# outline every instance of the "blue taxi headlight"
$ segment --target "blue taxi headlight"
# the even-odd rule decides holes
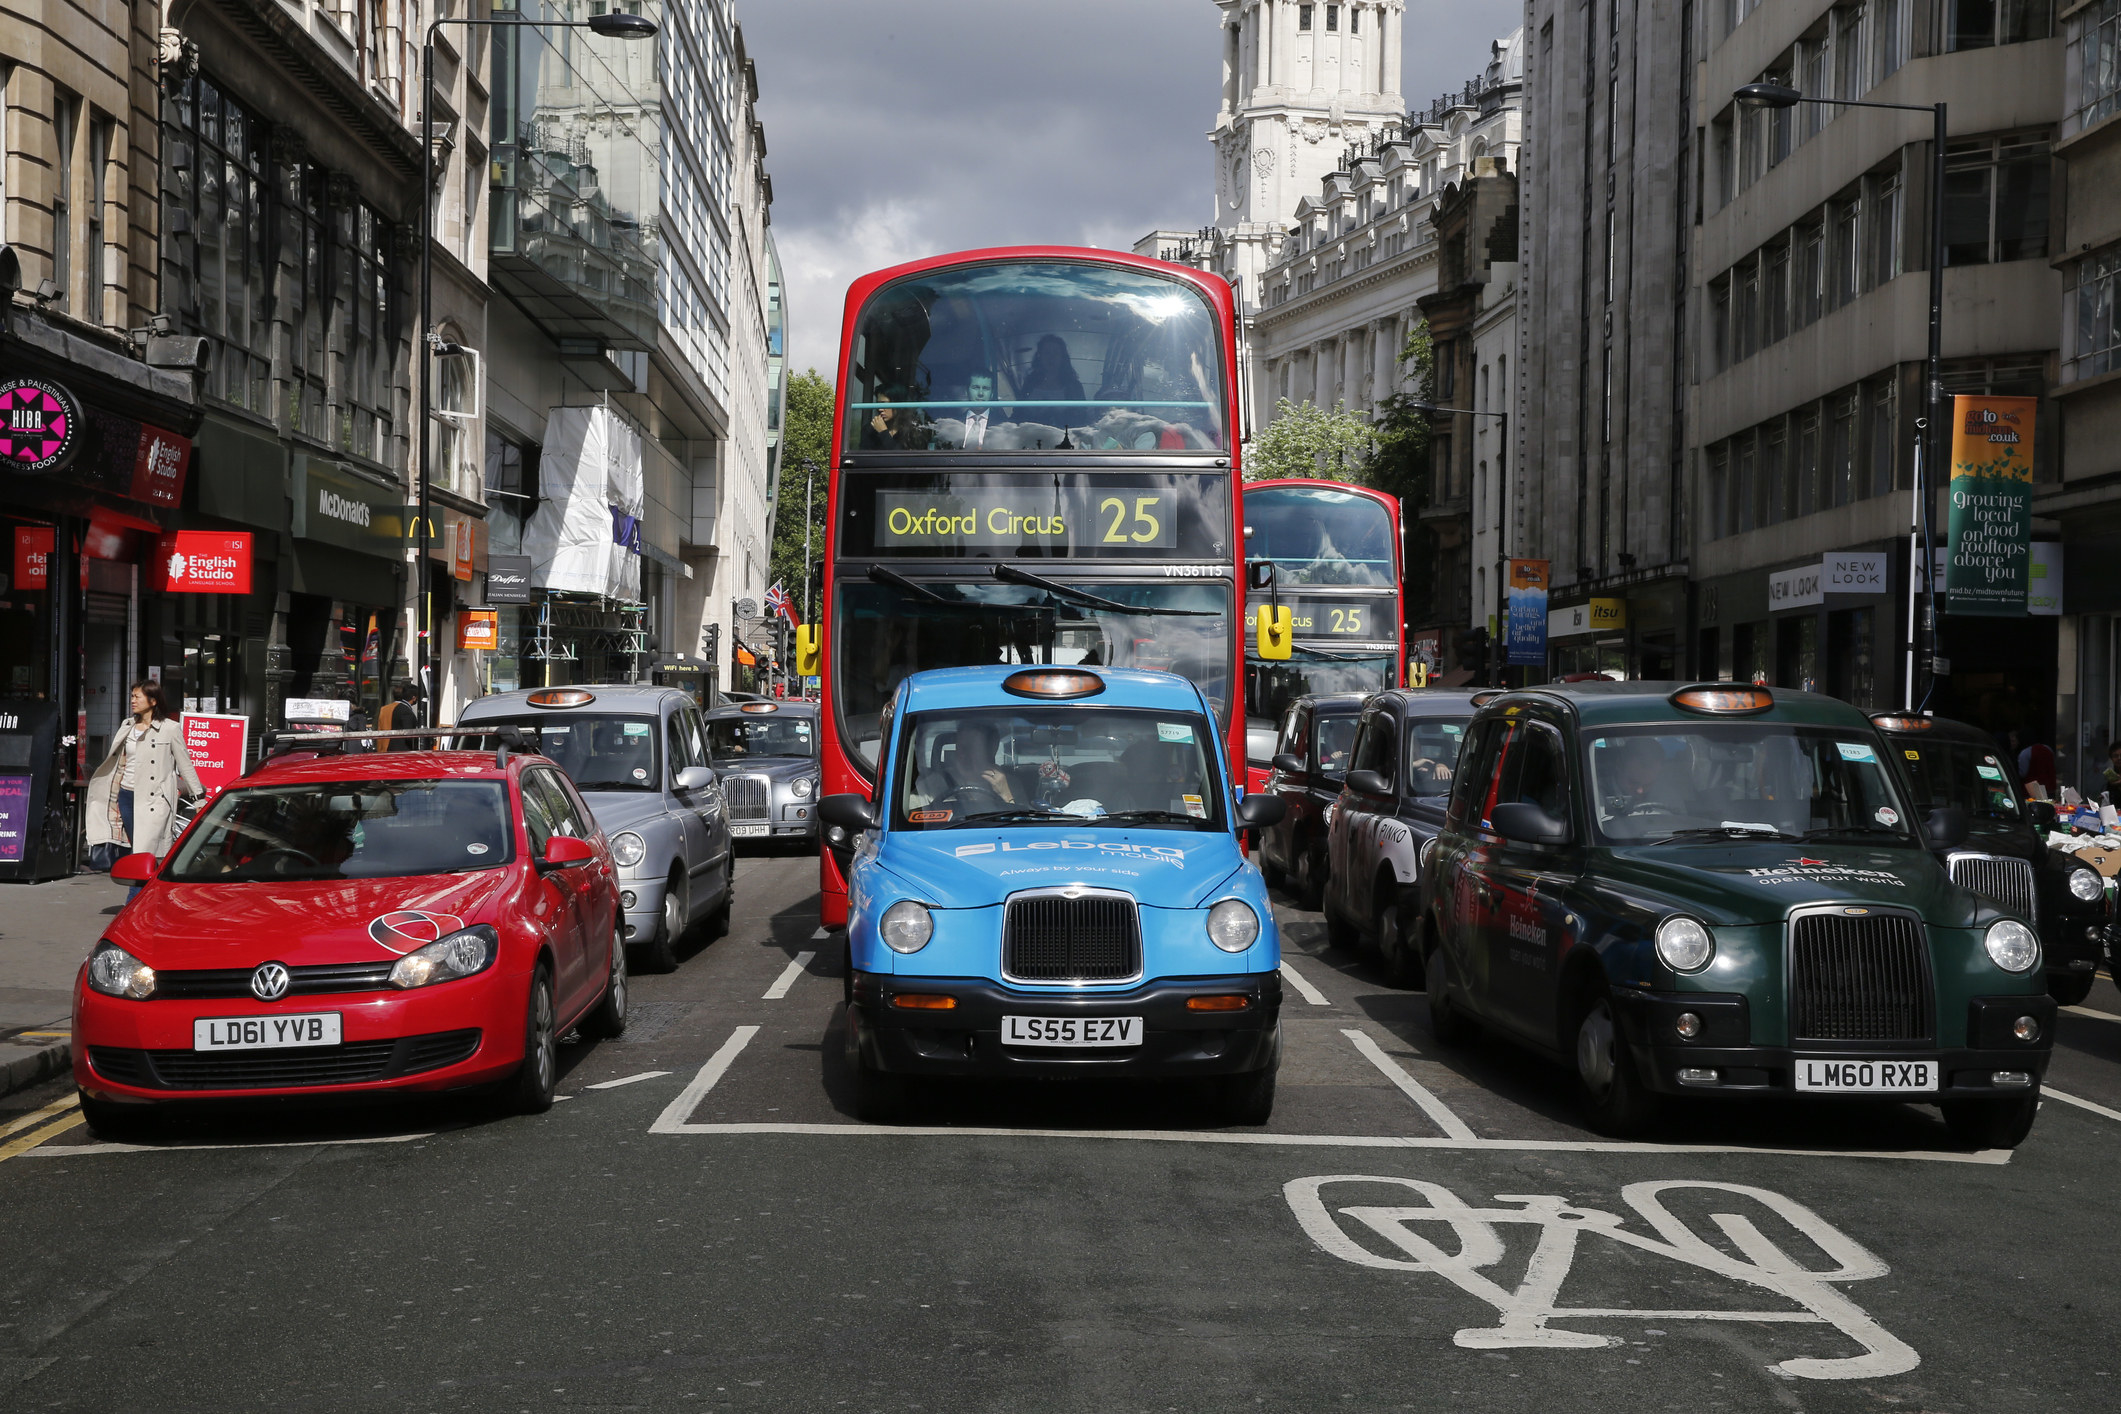
[[[1990,926],[1984,937],[1985,950],[1999,968],[2012,973],[2024,973],[2036,964],[2039,958],[2038,940],[2032,930],[2020,921],[2006,918],[1999,920]]]
[[[388,978],[391,985],[401,989],[411,989],[470,976],[486,969],[496,958],[498,937],[496,930],[489,925],[474,925],[398,958]]]
[[[2073,897],[2084,902],[2095,902],[2103,896],[2104,886],[2102,877],[2092,869],[2078,868],[2070,871],[2068,878],[2068,888]]]
[[[610,844],[614,860],[623,867],[630,868],[640,863],[646,852],[645,842],[639,834],[629,831],[624,831],[611,838]]]
[[[1714,944],[1712,936],[1706,927],[1693,918],[1676,917],[1667,919],[1658,927],[1655,937],[1655,948],[1660,961],[1675,972],[1687,973],[1697,971],[1706,966],[1713,956]]]
[[[816,787],[816,782],[812,778],[804,777],[796,780],[792,783],[791,790],[792,797],[798,800],[807,799],[811,797]]]
[[[143,1000],[153,993],[156,981],[154,970],[115,944],[104,943],[96,949],[89,961],[87,972],[88,983],[93,990],[106,995]]]
[[[918,951],[928,943],[933,933],[932,915],[926,905],[910,900],[902,900],[886,910],[879,925],[879,935],[886,946],[901,954],[910,954]]]
[[[1260,934],[1258,914],[1246,903],[1238,899],[1224,899],[1208,909],[1206,928],[1210,939],[1222,950],[1233,953],[1241,952],[1250,947]]]

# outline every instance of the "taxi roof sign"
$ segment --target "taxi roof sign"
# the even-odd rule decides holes
[[[1729,715],[1747,715],[1767,711],[1774,706],[1772,695],[1765,686],[1722,683],[1687,686],[1672,693],[1670,699],[1673,705],[1684,710],[1702,713]]]
[[[1908,714],[1880,714],[1872,717],[1873,724],[1879,729],[1885,731],[1927,731],[1933,728],[1932,720],[1923,716]]]
[[[740,712],[755,714],[769,714],[779,711],[777,704],[769,702],[748,702],[740,705]]]
[[[1100,676],[1091,672],[1069,669],[1040,669],[1022,671],[1010,675],[1002,683],[1003,690],[1014,695],[1050,699],[1066,699],[1093,696],[1103,692],[1106,685]]]
[[[530,693],[526,700],[529,705],[544,708],[573,707],[587,705],[595,700],[594,694],[580,688],[549,688]]]

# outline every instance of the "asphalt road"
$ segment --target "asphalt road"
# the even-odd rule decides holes
[[[817,937],[813,861],[785,856],[744,862],[733,930],[668,976],[637,978],[628,1036],[564,1048],[563,1102],[543,1117],[491,1120],[460,1106],[201,1122],[153,1147],[104,1146],[75,1124],[61,1084],[0,1100],[0,1410],[1028,1410],[1391,1409],[2092,1411],[2115,1408],[2121,1368],[2113,1174],[2121,1170],[2121,995],[2103,980],[2084,1014],[2067,1016],[2052,1079],[2082,1105],[2050,1098],[2028,1143],[2010,1156],[1955,1150],[1932,1109],[1678,1108],[1652,1143],[1601,1142],[1576,1121],[1568,1076],[1490,1042],[1448,1052],[1427,1031],[1421,996],[1386,989],[1356,959],[1326,949],[1317,917],[1281,908],[1292,972],[1279,1107],[1264,1131],[1210,1128],[1192,1093],[996,1086],[930,1095],[922,1124],[889,1131],[854,1122],[842,1050],[838,938]]]

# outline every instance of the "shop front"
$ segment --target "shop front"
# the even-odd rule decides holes
[[[290,485],[292,547],[286,620],[286,699],[347,701],[366,721],[373,721],[403,675],[405,536],[409,521],[400,486],[344,462],[301,453],[294,457]]]
[[[153,652],[152,628],[168,599],[163,546],[180,524],[198,419],[188,377],[150,368],[118,352],[61,336],[35,319],[25,318],[0,340],[0,632],[0,880],[39,880],[69,875],[78,859],[78,792],[125,718],[129,684],[142,678],[161,678],[165,666]]]
[[[1740,572],[1700,582],[1695,597],[1695,657],[1703,677],[1831,694],[1867,711],[1889,707],[1895,694],[1892,653],[1899,632],[1891,590],[1896,574],[1895,557],[1887,547],[1842,551],[1780,568]]]

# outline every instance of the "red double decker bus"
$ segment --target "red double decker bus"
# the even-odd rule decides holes
[[[1251,569],[1246,618],[1252,622],[1259,607],[1273,603],[1290,610],[1290,655],[1280,659],[1261,658],[1256,640],[1246,646],[1244,697],[1248,713],[1248,773],[1252,790],[1264,788],[1279,728],[1291,702],[1305,695],[1345,692],[1369,693],[1405,684],[1401,509],[1397,498],[1373,489],[1327,480],[1291,479],[1253,482],[1242,486],[1245,556]]]
[[[1236,776],[1243,760],[1235,322],[1228,283],[1190,268],[1104,250],[1021,246],[933,257],[858,279],[845,300],[820,620],[802,638],[818,654],[822,685],[822,790],[870,793],[888,706],[906,675],[933,668],[997,663],[1109,665],[1174,671],[1198,683],[1215,710]],[[843,922],[849,842],[827,834],[820,861],[825,922]]]

